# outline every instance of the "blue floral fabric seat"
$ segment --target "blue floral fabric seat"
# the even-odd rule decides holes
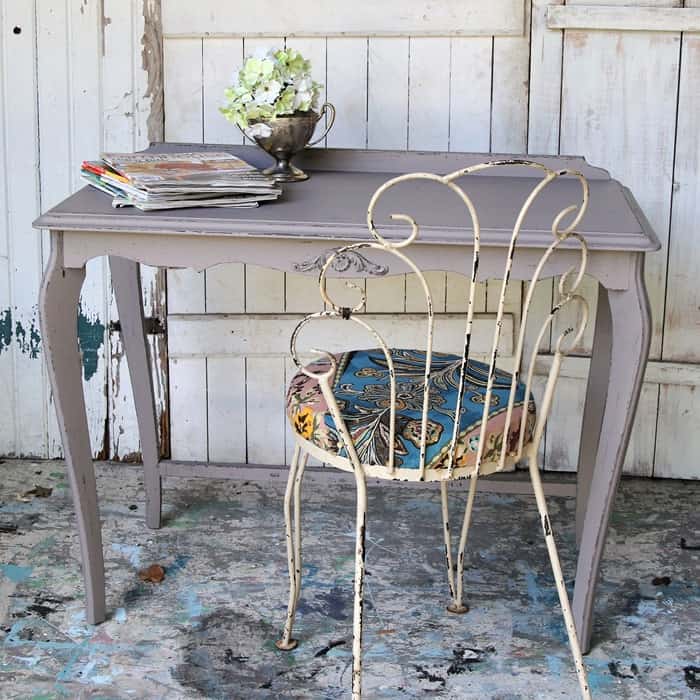
[[[331,386],[362,463],[366,465],[387,465],[389,453],[390,383],[386,357],[381,349],[345,352],[336,356],[337,368]],[[425,366],[425,351],[392,348],[391,352],[396,378],[395,466],[402,471],[419,469],[420,440]],[[432,357],[429,393],[430,399],[427,436],[426,470],[447,469],[460,373],[461,358],[456,355],[435,352]],[[512,376],[508,373],[496,370],[485,438],[487,443],[482,456],[482,467],[495,466],[500,458],[503,440],[508,440],[507,456],[516,455],[519,440],[522,412],[527,411],[525,444],[531,441],[536,417],[532,396],[525,402],[525,385],[517,383],[515,400],[509,427],[505,423]],[[317,381],[299,371],[291,381],[287,396],[287,413],[294,430],[312,445],[343,457],[347,455]],[[488,365],[470,359],[462,405],[455,465],[459,469],[475,466],[488,376]],[[319,360],[308,367],[315,372],[328,370],[328,360]]]

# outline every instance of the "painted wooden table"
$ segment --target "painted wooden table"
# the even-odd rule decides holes
[[[105,591],[102,543],[95,481],[81,379],[81,366],[76,327],[76,310],[88,260],[108,255],[135,401],[145,473],[147,526],[160,527],[162,475],[174,474],[208,475],[206,464],[176,465],[159,459],[156,417],[142,306],[139,263],[162,267],[203,269],[226,262],[242,262],[293,272],[317,270],[328,251],[343,244],[369,238],[364,216],[370,196],[390,175],[413,171],[448,172],[485,160],[484,154],[420,153],[311,149],[298,158],[300,166],[313,174],[309,182],[288,186],[282,200],[253,209],[197,209],[144,213],[130,209],[113,210],[108,196],[87,187],[42,215],[33,225],[51,230],[51,254],[40,293],[40,314],[45,352],[75,505],[81,548],[89,623],[105,620]],[[645,252],[659,249],[659,243],[629,191],[605,173],[577,158],[537,157],[553,169],[567,167],[580,169],[590,181],[590,206],[579,230],[587,238],[590,254],[587,272],[600,283],[594,342],[583,422],[577,481],[577,530],[579,549],[573,607],[582,647],[590,648],[594,594],[610,516],[634,418],[650,343],[650,315],[643,274]],[[470,237],[464,212],[431,188],[398,192],[391,211],[413,213],[423,225],[412,256],[421,269],[465,273],[470,269]],[[515,215],[532,186],[531,173],[474,175],[466,188],[477,205],[482,226],[480,270],[483,279],[501,276]],[[579,200],[578,182],[562,178],[543,193],[539,207],[529,215],[521,233],[511,278],[528,280],[545,247],[550,244],[552,214]],[[373,265],[360,257],[344,260],[335,272],[341,276],[386,274],[380,259]],[[544,277],[562,274],[578,260],[576,250],[562,248],[550,258]],[[267,165],[267,156],[254,147],[237,146],[230,149],[257,165]],[[153,148],[172,150],[201,150],[201,145],[160,145]],[[392,236],[392,224],[382,229]],[[405,272],[391,267],[388,274]]]

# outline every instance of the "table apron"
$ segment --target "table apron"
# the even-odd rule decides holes
[[[225,263],[247,263],[294,273],[318,274],[327,253],[350,242],[317,237],[313,239],[211,236],[178,234],[170,236],[123,232],[113,233],[82,231],[64,231],[62,236],[53,236],[54,245],[63,245],[63,263],[65,268],[81,268],[91,259],[107,255],[120,257],[157,267],[204,269]],[[589,250],[587,273],[609,289],[621,290],[631,288],[634,263],[639,251]],[[411,246],[410,255],[420,270],[438,270],[466,275],[471,274],[472,246],[418,243]],[[404,273],[408,271],[396,258],[380,251],[369,251],[341,260],[331,274],[342,277],[381,276]],[[482,280],[503,277],[507,249],[500,247],[482,247],[480,253],[479,276]],[[516,249],[511,278],[530,281],[543,253],[543,248],[521,247]],[[555,276],[580,265],[580,252],[575,249],[558,249],[551,257],[543,271],[542,278]]]

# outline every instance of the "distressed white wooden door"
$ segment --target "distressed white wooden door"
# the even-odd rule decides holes
[[[79,176],[80,161],[97,158],[102,150],[134,150],[146,147],[152,104],[159,91],[160,41],[159,0],[75,0],[0,0],[0,239],[0,423],[0,455],[58,458],[62,451],[43,361],[43,349],[37,321],[37,298],[44,263],[48,257],[48,236],[31,227],[32,219],[82,186]],[[138,456],[139,446],[124,359],[118,334],[109,330],[116,318],[111,298],[108,265],[104,259],[89,262],[77,320],[83,364],[83,382],[93,455],[99,458],[129,459]],[[164,316],[164,284],[152,269],[144,274],[147,316]],[[166,408],[162,336],[154,337],[154,373],[158,394],[156,401],[162,416]],[[159,130],[151,128],[151,137],[159,137]]]
[[[578,0],[541,2],[535,1],[533,13],[531,132],[538,140],[529,149],[582,154],[630,187],[662,242],[662,250],[647,257],[646,276],[653,317],[653,331],[649,366],[625,467],[629,473],[699,477],[694,455],[700,446],[691,416],[700,408],[694,392],[698,382],[697,293],[688,273],[698,272],[698,249],[691,244],[696,228],[699,142],[698,131],[690,126],[689,114],[698,109],[697,34],[683,33],[686,28],[698,29],[700,3],[677,0]],[[575,466],[588,362],[572,357],[562,373],[565,390],[559,393],[547,433],[546,461],[549,467],[571,469]],[[590,353],[592,336],[589,332],[580,351],[583,357]],[[596,288],[590,284],[588,299],[595,306]],[[690,361],[694,365],[681,367],[676,363]]]

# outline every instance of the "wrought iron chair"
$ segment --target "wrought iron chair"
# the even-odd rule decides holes
[[[306,316],[293,331],[290,353],[299,369],[288,390],[288,413],[297,442],[291,465],[284,504],[290,584],[287,620],[278,648],[289,651],[298,645],[291,635],[301,586],[301,549],[300,510],[302,477],[309,455],[354,474],[357,488],[352,693],[353,700],[361,698],[361,652],[365,558],[366,477],[440,482],[445,550],[452,613],[468,612],[463,602],[464,555],[478,478],[526,458],[582,695],[591,697],[540,478],[537,456],[563,357],[579,342],[589,313],[585,299],[576,293],[585,271],[587,256],[586,242],[575,231],[588,205],[588,185],[582,173],[567,170],[555,171],[525,159],[487,162],[445,175],[414,173],[393,178],[379,188],[369,202],[367,221],[372,240],[346,246],[329,255],[318,280],[325,310]],[[433,309],[430,291],[424,276],[404,250],[419,237],[419,228],[412,216],[392,213],[391,219],[408,223],[412,232],[404,239],[386,238],[375,227],[375,207],[384,193],[403,182],[424,179],[447,186],[467,208],[473,233],[472,271],[466,303],[466,326],[462,356],[433,353]],[[480,224],[474,204],[458,181],[465,175],[512,165],[540,169],[543,174],[526,199],[515,221],[505,264],[489,365],[469,359],[480,245]],[[339,306],[327,293],[327,275],[337,256],[365,249],[391,254],[417,274],[427,301],[427,340],[425,350],[390,349],[376,330],[359,315],[366,301],[362,289],[350,283],[363,297],[354,308]],[[516,244],[526,215],[544,189],[562,175],[579,179],[582,200],[558,212],[552,223],[553,241],[537,265],[525,299],[515,352],[513,375],[497,370],[504,305]],[[538,332],[523,385],[519,372],[525,344],[525,332],[535,285],[552,253],[566,241],[580,250],[580,264],[559,279],[558,299]],[[300,330],[313,320],[343,318],[360,325],[376,340],[377,349],[334,354],[321,350],[311,350],[321,358],[304,367],[296,351]],[[536,413],[531,395],[534,361],[543,338],[559,310],[571,304],[579,304],[581,323],[577,328],[568,328],[557,338],[541,405]],[[471,479],[454,568],[448,509],[448,482],[463,478]]]

